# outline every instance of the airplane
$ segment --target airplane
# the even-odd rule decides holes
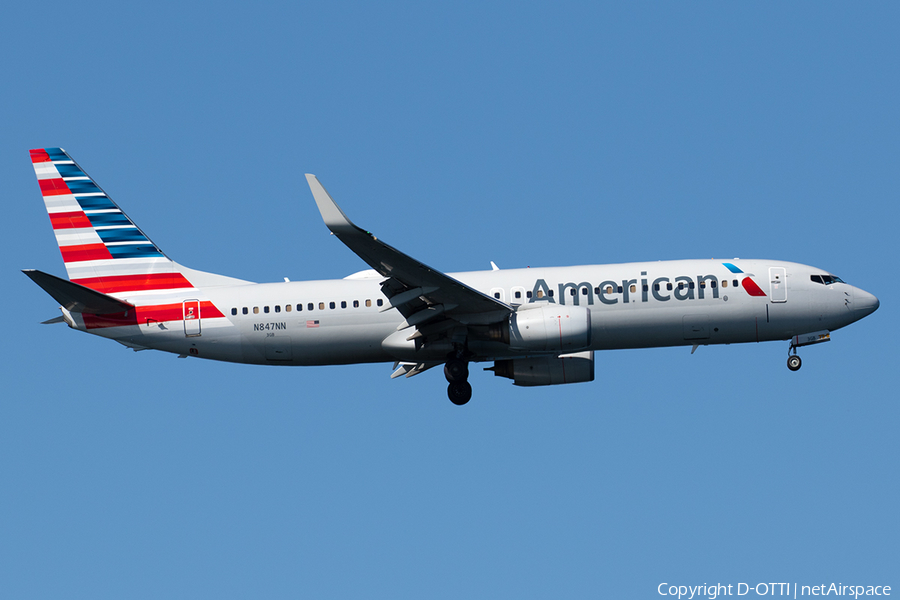
[[[62,315],[44,323],[65,323],[71,328],[110,339],[135,350],[155,349],[186,357],[265,365],[323,365],[394,362],[392,378],[414,376],[442,364],[449,398],[456,405],[466,404],[473,394],[468,379],[470,363],[494,363],[485,369],[520,386],[545,386],[593,381],[595,351],[612,349],[690,346],[692,354],[699,346],[788,340],[788,368],[795,372],[802,365],[797,348],[829,341],[831,333],[876,311],[879,299],[822,269],[785,261],[736,259],[680,260],[602,265],[503,269],[444,274],[397,250],[351,222],[314,175],[305,175],[326,227],[371,268],[339,280],[257,283],[187,268],[167,257],[63,149],[46,147],[29,152],[69,279],[36,270],[22,271],[59,303]]]

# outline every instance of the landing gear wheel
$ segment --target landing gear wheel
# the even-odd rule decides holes
[[[453,404],[460,406],[466,404],[471,399],[472,393],[472,386],[466,381],[460,381],[458,382],[453,382],[448,385],[448,397]]]
[[[796,371],[800,369],[802,364],[801,358],[796,355],[790,355],[787,361],[788,368],[792,371]]]
[[[464,382],[468,377],[468,367],[466,361],[458,359],[452,359],[447,361],[444,367],[444,373],[446,378],[449,383],[460,382]]]

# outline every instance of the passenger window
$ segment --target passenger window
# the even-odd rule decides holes
[[[613,289],[612,286],[607,286],[606,289],[606,294],[611,294],[613,293]]]
[[[738,280],[736,279],[735,278],[732,282],[733,287],[738,287]]]
[[[537,293],[537,298],[539,298],[539,299],[543,297],[543,292],[542,290],[538,290]]]
[[[622,292],[623,294],[623,287],[621,286],[617,286],[617,292],[621,294]]]
[[[237,315],[237,308],[233,308],[231,309],[231,313],[234,317],[235,316]]]
[[[531,297],[532,299],[532,291],[526,291],[526,298],[530,299]]]
[[[496,292],[492,295],[496,298],[494,299],[500,299],[500,294],[499,292]]]
[[[331,309],[335,309],[336,307],[336,306],[335,302],[331,301],[333,302],[329,302],[329,308]]]
[[[325,308],[325,304],[324,302],[320,302],[318,306],[319,310],[324,310]]]
[[[289,304],[285,306],[285,311],[287,312],[291,312],[292,310],[292,305]]]
[[[654,284],[654,291],[659,291],[660,289],[660,285],[658,284]]]
[[[588,290],[586,287],[582,287],[581,290],[582,290],[582,294],[583,296],[587,296],[588,294]]]
[[[689,282],[688,287],[689,285],[689,289],[694,289],[695,285],[694,282]]]
[[[517,299],[521,299],[521,293],[520,291],[516,291],[514,295],[515,298]]]
[[[267,314],[271,311],[270,310],[269,306],[265,306],[263,310],[265,311],[263,312]]]
[[[247,307],[243,307],[242,310],[242,314],[247,315],[248,313],[248,309]]]
[[[636,286],[637,285],[633,284],[631,285],[630,286],[630,293],[635,293],[636,291]]]
[[[722,282],[722,286],[723,288],[727,288],[728,286],[728,282],[727,280],[723,280]]]
[[[342,309],[346,309],[347,307],[347,302],[345,301],[341,301],[341,307]]]
[[[280,305],[276,305],[274,308],[274,312],[276,313],[280,313],[281,312],[281,308]]]
[[[358,308],[359,306],[359,302],[358,300],[354,300],[353,302],[353,306],[354,308]]]
[[[314,304],[312,303],[308,303],[307,308],[308,311],[313,311],[314,309]]]
[[[649,287],[647,284],[643,284],[642,289],[643,292],[645,292],[649,291]]]
[[[678,289],[680,290],[684,289],[684,284],[683,282],[679,282],[678,285]]]
[[[253,314],[259,314],[259,307],[253,307]]]
[[[673,285],[671,282],[666,284],[668,285],[666,287],[668,292],[673,290]]]
[[[576,290],[574,288],[570,288],[570,296],[573,296],[573,298],[576,294]]]
[[[365,306],[367,307],[371,307],[372,304],[370,299],[367,299],[365,302]]]
[[[299,303],[296,305],[296,309],[299,313],[300,312],[303,310],[303,305]]]
[[[554,290],[549,290],[548,292],[548,296],[550,297],[554,297]]]
[[[378,299],[376,303],[378,307],[384,306],[383,305],[383,299]]]
[[[706,285],[706,283],[705,281],[701,281],[699,284],[699,287],[705,289]]]

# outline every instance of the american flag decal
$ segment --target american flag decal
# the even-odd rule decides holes
[[[318,328],[319,326],[319,320],[307,320],[306,323],[307,328]]]

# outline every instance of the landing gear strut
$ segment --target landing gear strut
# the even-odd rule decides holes
[[[471,399],[472,393],[472,386],[467,382],[468,374],[469,374],[467,361],[454,355],[447,360],[444,369],[444,373],[448,383],[448,396],[452,403],[456,405],[464,405]]]

